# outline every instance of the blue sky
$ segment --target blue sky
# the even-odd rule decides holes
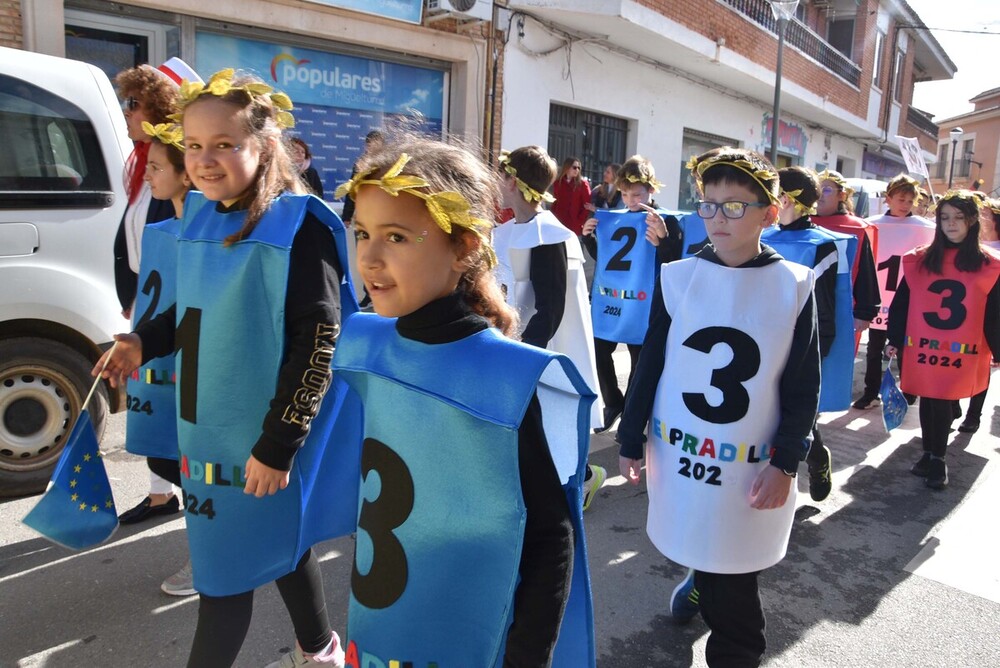
[[[929,82],[917,84],[912,105],[934,115],[937,122],[973,110],[968,100],[983,91],[1000,87],[1000,69],[996,66],[1000,57],[1000,34],[991,35],[945,32],[933,28],[947,28],[1000,33],[1000,2],[996,0],[907,0],[909,5],[916,11],[955,64],[958,70],[952,80]]]

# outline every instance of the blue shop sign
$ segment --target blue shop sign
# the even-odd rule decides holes
[[[307,0],[314,3],[337,7],[418,24],[422,23],[423,0]]]
[[[405,126],[415,131],[440,136],[443,128],[446,75],[443,71],[254,40],[198,31],[196,38],[196,70],[206,79],[216,71],[228,68],[253,72],[267,83],[288,94],[294,105],[295,127],[288,132],[306,141],[312,153],[312,166],[319,172],[328,200],[337,185],[348,180],[368,132],[396,124],[403,118]]]

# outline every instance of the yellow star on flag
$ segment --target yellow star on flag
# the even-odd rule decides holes
[[[81,510],[85,510],[87,506],[88,505],[84,502],[79,505],[79,509]]]
[[[70,482],[70,486],[71,488],[75,488],[77,484],[77,481],[74,479],[73,478]]]
[[[74,472],[79,473],[81,472],[82,468],[80,465],[76,465],[75,467],[74,465]]]
[[[78,500],[78,494],[74,493],[71,497],[71,501],[75,501],[74,502]]]
[[[83,461],[85,462],[89,462],[91,458],[91,455],[88,453],[83,456]]]
[[[105,507],[107,508],[111,508],[113,506],[113,502],[111,500],[107,500],[105,503]]]
[[[99,507],[95,504],[91,506],[91,512],[97,512],[98,508]]]

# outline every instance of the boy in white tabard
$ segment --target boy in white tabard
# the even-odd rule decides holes
[[[597,429],[603,426],[603,405],[597,381],[596,361],[582,246],[577,236],[560,222],[552,212],[543,209],[542,203],[555,201],[547,191],[557,176],[557,164],[540,146],[525,146],[510,152],[502,151],[499,160],[503,179],[501,188],[504,207],[514,211],[514,218],[496,228],[493,233],[493,243],[498,260],[496,276],[508,304],[519,313],[521,342],[564,354],[572,360],[585,381],[598,396],[591,409],[591,428]],[[588,507],[608,475],[604,468],[589,464],[584,485],[584,510]]]
[[[778,174],[760,154],[743,149],[728,149],[697,163],[694,169],[704,194],[697,211],[705,220],[710,244],[693,257],[662,266],[650,323],[619,430],[621,474],[634,485],[639,483],[645,446],[649,506],[647,532],[653,544],[671,560],[694,568],[700,611],[711,632],[705,645],[708,666],[758,666],[766,649],[764,615],[758,591],[758,572],[779,563],[787,550],[795,505],[795,476],[807,450],[819,396],[820,364],[812,269],[789,262],[759,241],[762,231],[774,223],[778,213]]]

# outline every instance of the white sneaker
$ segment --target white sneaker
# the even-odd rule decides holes
[[[345,668],[345,654],[340,642],[339,636],[334,632],[330,645],[322,651],[315,654],[308,655],[304,653],[297,642],[294,651],[287,653],[277,661],[267,665],[266,668],[296,668],[312,666],[327,666],[331,668]]]
[[[192,565],[189,559],[186,564],[176,573],[165,579],[161,585],[161,590],[168,595],[183,597],[198,594],[193,585]]]

